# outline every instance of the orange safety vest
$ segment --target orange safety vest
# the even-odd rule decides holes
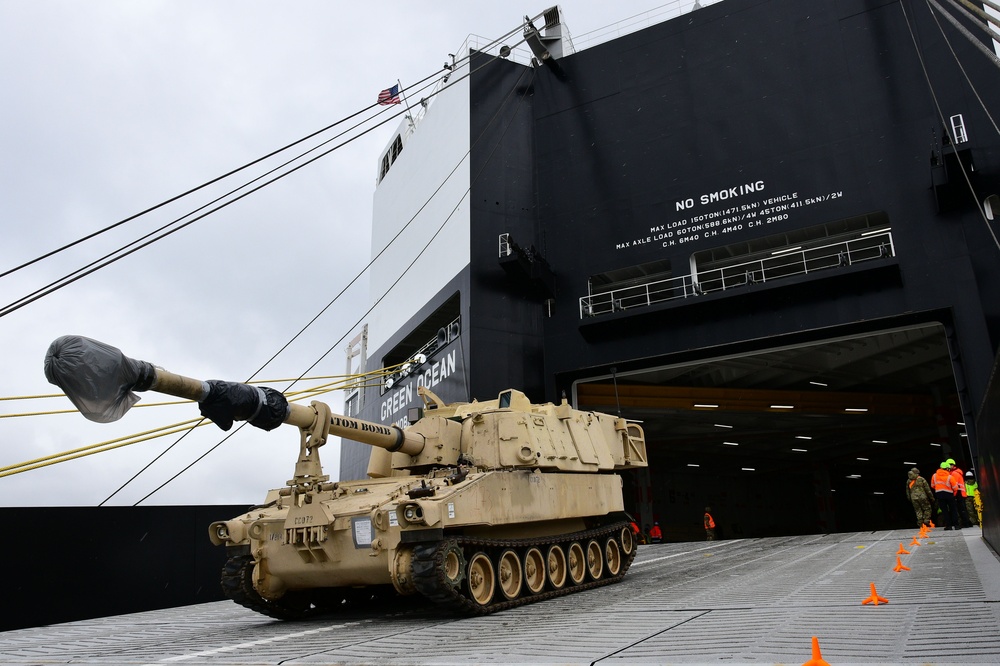
[[[957,467],[950,473],[952,478],[953,491],[956,496],[966,497],[967,493],[964,481],[964,476],[961,470]]]
[[[705,527],[708,529],[714,529],[716,525],[712,517],[709,513],[705,513]]]
[[[654,525],[650,531],[650,538],[662,538],[662,534],[661,530],[658,526]]]
[[[954,492],[954,488],[951,475],[946,469],[938,469],[932,477],[931,482],[932,488],[934,492],[942,492],[940,491]]]

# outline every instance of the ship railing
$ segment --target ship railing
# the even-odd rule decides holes
[[[887,229],[867,232],[856,238],[805,248],[796,247],[776,250],[768,257],[699,272],[694,275],[685,275],[594,293],[580,298],[580,318],[591,317],[686,298],[833,269],[847,267],[865,262],[894,257],[895,252],[891,231]]]
[[[464,57],[468,55],[470,50],[476,50],[492,56],[504,58],[525,66],[530,66],[533,55],[529,47],[522,43],[510,48],[508,54],[504,56],[499,56],[500,49],[504,44],[496,40],[473,34],[470,34],[460,48],[458,52]]]
[[[676,277],[630,286],[589,295],[580,299],[580,318],[595,316],[695,296],[695,286],[690,275]]]
[[[567,25],[563,23],[562,27],[563,43],[563,55],[569,55],[584,49],[596,46],[601,44],[683,15],[709,5],[715,4],[724,0],[674,0],[653,9],[635,15],[604,27],[584,33],[578,36],[572,36]],[[465,56],[472,49],[498,57],[502,42],[475,34],[470,34],[457,52]],[[502,57],[522,65],[531,66],[533,55],[530,49],[522,41],[509,49],[508,53]],[[518,40],[521,35],[516,35],[511,41]]]
[[[573,37],[573,43],[577,51],[592,47],[638,31],[659,23],[681,16],[697,9],[723,1],[724,0],[675,0],[650,10],[642,12],[602,28],[590,31]]]
[[[468,57],[470,50],[480,51],[498,57],[501,44],[494,39],[490,39],[474,34],[470,34],[452,57],[451,62],[445,61],[450,70],[442,74],[425,98],[408,100],[408,110],[406,127],[404,131],[407,138],[414,133],[416,128],[426,115],[427,110],[436,98],[437,94],[444,90],[453,75],[469,67]],[[511,49],[506,58],[527,66],[531,64],[532,53],[528,47],[522,44]],[[453,64],[455,69],[451,70]]]
[[[697,275],[697,292],[704,294],[807,274],[825,270],[845,267],[864,262],[895,256],[891,232],[887,230],[878,230],[852,239],[806,248],[796,247],[776,250],[768,257],[705,271],[699,271]]]
[[[414,356],[421,355],[430,356],[438,350],[456,339],[460,331],[461,316],[458,316],[439,330],[437,334],[420,347],[414,354]]]
[[[456,73],[460,76],[471,67],[468,58],[471,49],[496,57],[501,57],[530,67],[533,55],[530,49],[523,43],[510,47],[506,55],[500,56],[500,49],[504,45],[496,40],[473,34],[469,34],[455,54],[450,54],[452,58],[444,63],[448,70],[440,76],[426,97],[407,99],[407,110],[405,126],[401,131],[404,135],[404,141],[413,134],[426,115],[428,109],[434,102],[438,93],[445,89],[451,79]],[[405,99],[408,92],[404,89],[403,94]]]

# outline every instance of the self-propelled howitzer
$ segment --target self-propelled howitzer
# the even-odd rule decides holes
[[[404,595],[417,594],[471,613],[486,613],[619,581],[635,556],[636,542],[624,509],[620,471],[647,465],[642,428],[617,416],[576,410],[567,404],[532,404],[523,393],[510,389],[490,401],[446,404],[422,387],[423,408],[411,411],[412,426],[399,428],[332,414],[324,403],[294,404],[276,390],[214,380],[194,380],[130,358],[111,346],[77,336],[64,336],[51,344],[44,364],[47,378],[61,387],[86,417],[103,422],[119,419],[137,399],[133,392],[149,390],[198,401],[202,414],[227,431],[237,419],[270,431],[285,422],[300,429],[300,446],[294,477],[246,514],[210,525],[209,538],[229,551],[221,582],[226,595],[246,607],[285,620],[327,611],[388,591]],[[322,470],[318,451],[331,435],[373,445],[367,480],[331,482]]]

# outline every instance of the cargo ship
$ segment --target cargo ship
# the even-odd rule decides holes
[[[365,419],[404,426],[422,384],[447,402],[494,398],[506,388],[519,388],[537,402],[562,400],[643,423],[651,465],[626,479],[629,510],[645,526],[659,521],[668,539],[703,539],[702,514],[711,505],[722,536],[764,536],[903,527],[914,521],[903,491],[908,469],[919,467],[926,477],[949,456],[985,480],[998,478],[989,385],[1000,332],[1000,251],[996,218],[1000,213],[1000,78],[991,13],[936,0],[723,0],[612,38],[584,43],[568,34],[560,7],[546,9],[504,40],[466,42],[428,96],[414,104],[375,160],[371,314],[348,350],[348,368],[372,370],[420,358],[378,386],[356,387],[345,396],[348,411]],[[365,478],[368,448],[344,441],[340,476]]]

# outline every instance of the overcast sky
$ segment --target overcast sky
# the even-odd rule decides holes
[[[452,0],[355,3],[307,0],[280,3],[255,0],[5,0],[0,3],[0,76],[4,101],[0,108],[0,273],[128,217],[371,106],[380,90],[400,80],[405,88],[435,73],[472,33],[492,40],[518,27],[524,15],[537,16],[546,4]],[[77,333],[116,345],[127,354],[192,377],[243,380],[251,376],[362,271],[370,255],[370,219],[378,156],[399,121],[393,121],[284,179],[136,253],[35,302],[0,317],[0,398],[58,393],[43,376],[43,357],[52,339]],[[291,427],[267,433],[245,428],[143,503],[148,504],[255,503],[292,476],[299,438]],[[99,505],[177,439],[175,435],[0,479],[0,506]],[[0,468],[199,416],[190,406],[137,408],[112,425],[93,424],[76,414],[0,418]],[[0,277],[0,309],[222,194],[216,189],[179,202],[23,270]],[[330,348],[334,349],[309,375],[341,374],[345,366],[344,342],[370,301],[363,278],[257,377],[269,379],[299,376]],[[691,2],[568,0],[561,4],[566,26],[580,43],[624,19],[623,32],[666,18]],[[225,433],[209,424],[179,443],[107,504],[134,505],[221,440]],[[67,399],[0,400],[0,415],[72,408]],[[337,479],[339,451],[335,443],[324,450],[326,471]],[[336,393],[327,399],[338,410],[342,400]],[[158,402],[156,394],[144,394],[143,402]]]

